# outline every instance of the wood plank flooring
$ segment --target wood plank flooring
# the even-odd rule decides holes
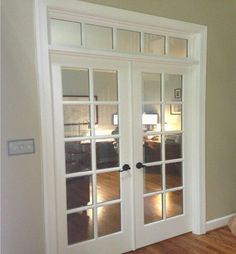
[[[137,250],[126,254],[236,254],[236,238],[230,231],[227,226],[213,231],[211,231],[204,235],[196,235],[189,233],[170,239],[148,246]]]

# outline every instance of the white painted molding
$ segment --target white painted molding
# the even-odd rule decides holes
[[[219,218],[211,220],[206,222],[206,231],[210,231],[216,229],[227,225],[230,219],[234,216],[236,216],[236,213],[235,213],[233,214],[232,214]]]
[[[2,155],[0,151],[0,188],[1,192],[0,203],[0,254],[2,253],[2,183]],[[2,127],[1,129],[2,123],[2,113],[1,113],[3,108],[2,105],[1,94],[2,86],[2,82],[0,77],[0,107],[1,108],[0,115],[0,139],[1,143],[0,144],[1,150],[3,150],[2,137]],[[1,43],[2,31],[0,34],[0,59],[2,59],[1,56]],[[0,63],[0,76],[1,78],[2,76],[2,70],[1,61]],[[1,0],[0,1],[0,13],[2,13],[2,7]],[[0,18],[0,27],[2,27],[2,18]]]
[[[175,57],[163,56],[137,55],[128,53],[124,53],[102,50],[91,49],[81,48],[75,48],[71,47],[69,48],[65,46],[49,46],[49,51],[55,55],[62,55],[83,56],[92,56],[93,58],[97,58],[114,59],[114,58],[122,60],[125,58],[128,61],[134,61],[138,62],[138,61],[150,63],[157,63],[157,62],[172,66],[174,65],[174,66],[178,65],[179,66],[190,67],[199,65],[200,62],[197,60],[189,58],[185,59],[186,58],[179,58]]]
[[[57,246],[56,223],[56,212],[55,208],[56,206],[55,183],[48,180],[55,180],[54,172],[50,169],[54,168],[53,131],[53,122],[51,102],[50,69],[50,67],[47,44],[48,39],[47,28],[47,7],[43,0],[35,0],[34,3],[35,26],[36,46],[36,50],[35,52],[37,61],[36,64],[38,92],[39,96],[40,106],[41,134],[42,159],[43,175],[43,183],[44,209],[44,221],[45,243],[45,252],[48,254],[57,254],[58,252]]]
[[[106,24],[112,22],[122,27],[128,27],[127,23],[131,23],[132,27],[137,27],[146,32],[153,31],[154,28],[164,32],[164,34],[178,37],[189,38],[193,45],[193,59],[177,60],[179,59],[158,59],[165,63],[175,61],[182,65],[190,65],[193,69],[196,82],[196,96],[195,103],[196,111],[195,126],[198,139],[193,148],[193,152],[195,155],[195,162],[193,166],[194,171],[193,180],[194,178],[193,193],[192,218],[194,218],[192,226],[193,232],[199,234],[205,233],[206,223],[205,216],[206,204],[205,181],[205,102],[206,80],[206,67],[207,27],[185,22],[118,9],[99,5],[91,4],[75,0],[34,0],[35,6],[35,23],[38,84],[38,88],[40,103],[42,136],[41,140],[42,146],[43,181],[44,197],[45,234],[46,248],[46,253],[51,254],[58,254],[57,223],[56,218],[57,218],[55,198],[56,194],[55,183],[55,177],[53,169],[55,162],[54,152],[53,127],[52,94],[50,82],[50,66],[49,55],[51,50],[59,54],[83,54],[81,53],[91,54],[93,50],[70,50],[58,47],[48,47],[48,41],[47,20],[49,14],[64,17],[70,16],[76,20],[78,15],[83,18]],[[152,60],[144,57],[146,62]],[[107,57],[111,53],[105,53]]]

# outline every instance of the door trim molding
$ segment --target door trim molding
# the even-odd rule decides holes
[[[34,5],[35,29],[36,36],[37,74],[37,79],[40,109],[41,131],[42,162],[43,182],[44,211],[44,222],[45,244],[45,254],[58,254],[58,245],[56,231],[57,233],[56,210],[56,203],[55,176],[53,170],[49,170],[53,168],[55,164],[54,157],[53,124],[52,103],[52,93],[50,75],[50,68],[49,55],[47,49],[47,43],[48,37],[46,28],[47,26],[47,5],[40,0],[35,0]]]
[[[95,20],[106,19],[111,19],[121,25],[122,21],[134,24],[138,27],[144,23],[144,27],[151,26],[157,27],[163,31],[170,32],[189,37],[194,47],[194,51],[191,50],[192,54],[197,61],[193,61],[191,67],[193,72],[195,83],[195,102],[193,124],[196,135],[194,138],[195,141],[192,148],[195,155],[193,164],[192,191],[193,198],[192,201],[192,227],[193,233],[200,234],[205,233],[206,229],[206,199],[205,176],[205,117],[206,83],[207,26],[198,25],[140,13],[109,7],[72,0],[65,1],[61,0],[34,0],[34,10],[36,38],[37,72],[38,91],[40,104],[41,130],[42,163],[43,171],[44,210],[45,224],[44,223],[45,232],[46,254],[54,254],[58,253],[58,242],[56,233],[57,229],[55,195],[56,197],[55,182],[55,176],[53,171],[54,165],[54,152],[53,127],[52,94],[50,72],[47,24],[48,9],[57,11],[64,15],[66,10],[72,10],[77,12],[86,17],[86,15],[92,15]],[[98,50],[92,54],[103,55]],[[173,61],[170,57],[169,62]],[[183,61],[183,64],[188,63]]]

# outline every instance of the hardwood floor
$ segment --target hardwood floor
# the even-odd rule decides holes
[[[236,254],[236,238],[230,231],[227,226],[213,231],[211,231],[204,235],[196,235],[189,233],[170,239],[148,246],[125,254]]]

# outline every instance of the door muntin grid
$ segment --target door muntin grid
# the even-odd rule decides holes
[[[184,137],[183,122],[183,109],[184,105],[183,96],[184,87],[183,82],[183,75],[179,74],[157,73],[150,73],[144,72],[142,77],[143,97],[142,102],[143,150],[143,157],[144,165],[143,174],[144,222],[145,225],[166,220],[173,217],[184,214],[184,172],[183,141]],[[148,95],[148,86],[149,90],[150,95]]]
[[[108,235],[122,231],[121,206],[122,206],[121,193],[120,163],[121,159],[120,146],[119,121],[113,122],[112,118],[115,114],[119,120],[119,71],[115,70],[90,68],[84,69],[67,68],[62,68],[62,76],[63,96],[62,101],[64,112],[65,160],[65,174],[67,201],[67,229],[68,245],[70,245]]]

